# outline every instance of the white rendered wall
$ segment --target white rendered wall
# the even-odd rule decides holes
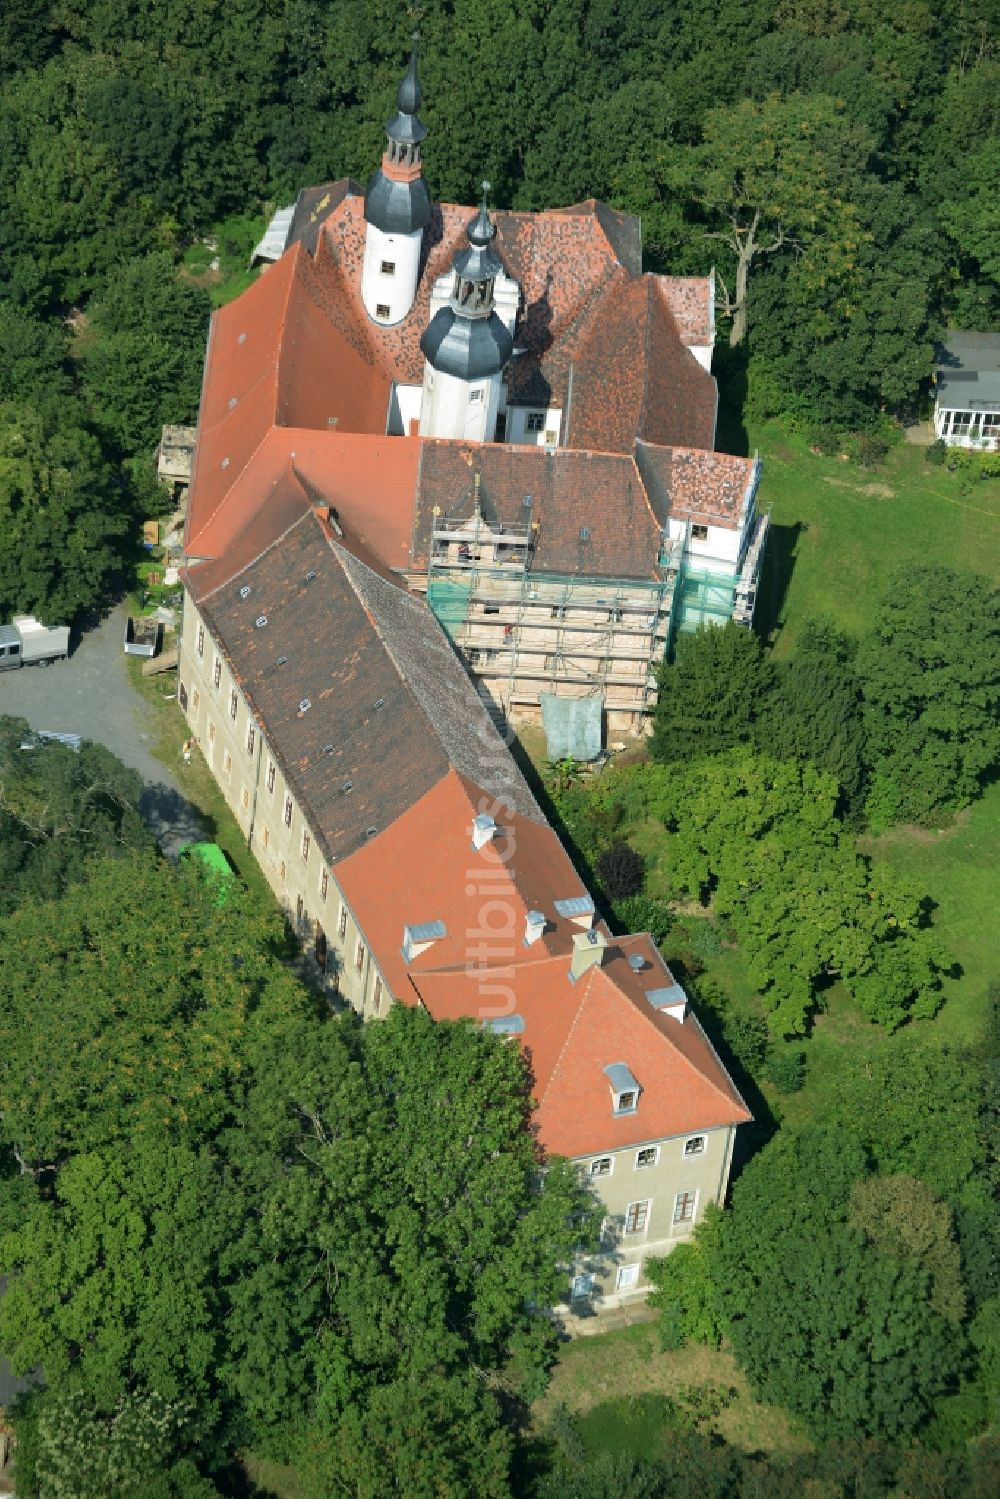
[[[384,325],[392,325],[402,320],[413,306],[418,277],[422,236],[422,229],[409,234],[387,234],[370,223],[366,225],[366,237],[362,279],[362,297],[368,316]],[[379,304],[389,308],[388,316],[376,316]],[[393,273],[384,273],[381,268],[384,262],[394,266]]]
[[[686,554],[688,564],[698,568],[704,568],[735,574],[741,550],[742,529],[708,525],[706,538],[696,538],[693,533],[694,527],[690,530]],[[683,536],[685,523],[672,517],[669,523],[669,533],[672,540]]]
[[[525,445],[546,446],[546,433],[554,433],[553,443],[559,444],[561,432],[562,408],[548,408],[544,413],[545,420],[542,431],[527,431],[527,417],[542,410],[538,407],[522,407],[507,405],[506,442]]]
[[[390,396],[389,408],[386,431],[388,435],[409,435],[411,421],[419,422],[423,390],[421,385],[407,385],[393,384]]]
[[[500,375],[469,381],[436,371],[426,361],[420,419],[420,435],[483,442],[493,440],[500,395]]]
[[[494,284],[494,307],[499,318],[513,335],[520,302],[520,287],[518,283],[505,275],[499,275]],[[449,302],[454,284],[454,272],[450,271],[436,278],[432,286],[429,311],[430,319]]]

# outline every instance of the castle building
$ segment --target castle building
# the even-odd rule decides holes
[[[486,192],[477,211],[431,205],[423,183],[416,55],[400,87],[386,153],[365,194],[348,180],[300,195],[280,258],[212,321],[185,534],[185,599],[177,697],[209,766],[279,902],[330,988],[371,1021],[399,1002],[517,1039],[531,1055],[540,1144],[575,1159],[607,1210],[602,1241],[567,1282],[568,1305],[608,1307],[645,1293],[644,1261],[688,1237],[708,1204],[724,1200],[736,1128],[751,1116],[649,935],[612,936],[515,764],[494,720],[570,696],[599,696],[609,723],[640,721],[698,546],[713,569],[728,566],[730,612],[761,530],[754,509],[757,464],[712,453],[711,284],[642,276],[636,222],[593,203],[545,214],[491,213]]]

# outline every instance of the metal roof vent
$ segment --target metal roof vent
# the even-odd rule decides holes
[[[382,696],[375,701],[374,707],[377,712],[385,707],[385,700]]]
[[[435,920],[424,923],[403,925],[402,952],[405,961],[409,962],[425,951],[434,943],[448,935],[443,921]]]
[[[247,335],[245,331],[238,334],[238,343],[242,344],[246,342]]]
[[[495,820],[490,814],[479,814],[473,818],[472,829],[472,844],[474,849],[479,850],[487,843],[493,840],[498,830]]]
[[[243,599],[247,598],[251,592],[251,587],[248,585],[242,585],[239,590],[239,597]]]
[[[267,624],[267,616],[262,614],[255,619],[255,627],[259,629],[265,627]]]
[[[283,655],[279,655],[276,662],[277,665],[280,666],[287,664],[287,656]]]
[[[335,747],[333,743],[329,743],[323,746],[323,755],[329,755],[333,753]]]
[[[642,972],[646,966],[644,957],[641,954],[637,953],[629,956],[628,963],[631,970],[635,973]]]
[[[299,704],[299,713],[305,713],[311,708],[311,701],[307,698],[303,698]]]
[[[224,471],[230,464],[230,459],[227,455],[221,462],[221,467]]]
[[[306,575],[305,579],[306,583],[308,583],[316,579],[317,575],[316,570],[309,570]]]
[[[231,410],[235,408],[237,404],[237,397],[234,396],[229,398],[228,404],[228,408]]]
[[[372,837],[376,834],[377,830],[376,825],[370,825],[365,831],[365,836],[369,838]]]
[[[579,537],[581,541],[585,542],[589,540],[591,533],[589,527],[580,527]]]
[[[510,1037],[522,1034],[525,1029],[525,1022],[521,1015],[515,1013],[483,1020],[483,1029],[498,1035]]]
[[[353,784],[351,780],[346,780],[341,787],[341,791],[343,795],[350,794],[353,788]]]

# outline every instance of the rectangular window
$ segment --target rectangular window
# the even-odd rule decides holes
[[[363,971],[366,954],[366,950],[363,942],[359,939],[356,946],[355,959],[355,964],[356,968],[359,973]]]
[[[697,1196],[697,1192],[692,1191],[678,1193],[675,1198],[673,1216],[673,1224],[690,1223],[694,1221]]]
[[[612,1174],[613,1164],[612,1156],[602,1156],[591,1161],[590,1170],[590,1176],[595,1177],[608,1175]]]
[[[266,777],[266,788],[269,793],[273,793],[275,784],[275,765],[273,761],[269,761]]]
[[[683,1151],[684,1157],[694,1157],[703,1154],[706,1149],[706,1138],[703,1134],[689,1138],[685,1142]]]
[[[482,402],[483,397],[483,392],[481,388],[475,388],[470,392],[469,399],[470,403]]]
[[[638,1284],[641,1268],[639,1264],[626,1264],[618,1268],[616,1279],[616,1292],[634,1288]]]
[[[303,831],[301,845],[301,855],[304,863],[308,862],[311,840],[308,832]]]
[[[345,938],[347,927],[348,913],[345,905],[341,903],[339,911],[338,922],[338,934],[341,939]]]
[[[250,724],[248,727],[246,745],[247,753],[252,755],[254,751],[256,733],[254,725]]]
[[[203,625],[199,625],[197,635],[197,651],[200,658],[204,657],[205,631]]]
[[[182,711],[186,711],[188,706],[188,695],[186,685],[180,682],[178,690],[179,703]]]
[[[637,1107],[637,1095],[636,1091],[626,1090],[617,1095],[615,1103],[615,1112],[619,1114],[630,1113],[635,1111]]]
[[[545,428],[546,412],[528,412],[525,421],[525,431],[531,433],[543,432]]]
[[[196,713],[199,708],[200,704],[200,690],[194,687],[192,697],[192,708]]]
[[[647,1226],[651,1204],[651,1200],[644,1200],[629,1204],[626,1212],[625,1223],[625,1233],[636,1233],[644,1231]]]
[[[390,315],[390,307],[386,304],[377,304],[376,309],[376,316],[381,319],[388,319]]]
[[[245,785],[242,789],[241,799],[243,810],[245,811],[249,810],[250,796],[249,790]]]
[[[290,827],[292,822],[293,806],[291,795],[286,795],[284,805],[284,823],[286,827]]]
[[[576,1276],[572,1280],[571,1300],[584,1300],[590,1297],[595,1289],[595,1279],[593,1275],[584,1273]]]
[[[234,688],[230,695],[230,715],[232,720],[236,721],[238,710],[238,694]]]
[[[270,838],[270,830],[266,825],[263,830],[262,839],[263,848],[266,850],[269,846]]]
[[[214,745],[216,737],[216,727],[214,723],[210,721],[208,728],[209,745]]]
[[[329,880],[328,870],[324,867],[321,872],[320,881],[320,891],[321,901],[326,901],[328,892],[328,878]]]
[[[693,540],[703,541],[707,541],[708,537],[708,526],[701,524],[693,524],[691,534]]]
[[[223,764],[224,772],[227,776],[231,773],[232,765],[232,757],[230,751],[227,749],[224,754],[224,759]]]
[[[296,908],[296,913],[297,919],[301,924],[304,912],[304,901],[301,894],[297,897]]]
[[[971,411],[957,411],[953,413],[951,431],[953,435],[958,435],[963,436],[968,435],[972,425],[973,415]]]
[[[984,413],[982,420],[982,435],[984,439],[988,439],[995,440],[1000,437],[1000,413]]]
[[[383,989],[382,978],[377,976],[375,980],[373,994],[373,1009],[376,1014],[380,1012]]]
[[[216,689],[220,686],[222,665],[220,657],[216,656],[215,658],[213,672],[213,682]]]
[[[279,869],[280,880],[283,885],[286,879],[286,864],[284,860],[281,859]]]
[[[381,263],[381,274],[386,275],[394,275],[395,269],[395,263],[383,260]]]
[[[635,1162],[635,1169],[643,1169],[657,1165],[659,1151],[657,1147],[647,1147],[637,1151]]]

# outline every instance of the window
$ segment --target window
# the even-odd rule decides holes
[[[616,1279],[616,1291],[621,1291],[631,1289],[637,1286],[640,1273],[640,1264],[625,1264],[618,1268]]]
[[[995,439],[1000,438],[1000,413],[984,413],[982,417],[982,435],[984,439]]]
[[[572,1281],[571,1300],[584,1300],[593,1295],[595,1288],[595,1279],[593,1275],[584,1273],[575,1276]]]
[[[291,796],[286,794],[284,805],[284,823],[286,827],[290,827],[292,822],[293,805]]]
[[[284,860],[280,860],[279,873],[281,883],[284,884],[286,879],[286,864]]]
[[[321,869],[320,884],[320,893],[321,901],[326,901],[328,892],[328,884],[329,876],[328,871],[325,867]]]
[[[650,1199],[629,1204],[625,1215],[625,1233],[637,1233],[642,1232],[647,1228],[651,1203]]]
[[[952,416],[952,424],[951,431],[952,435],[959,435],[963,436],[968,435],[972,425],[973,415],[971,411],[955,411]]]
[[[208,727],[208,736],[210,745],[214,745],[216,737],[216,727],[214,723],[210,721]]]
[[[275,765],[273,761],[269,761],[266,778],[266,785],[268,793],[273,793],[275,782]]]
[[[356,968],[359,973],[363,971],[366,954],[366,950],[363,942],[359,939],[356,946],[355,959],[355,964]]]
[[[683,1152],[685,1158],[698,1156],[704,1153],[706,1149],[706,1138],[703,1134],[689,1138],[685,1141]]]
[[[224,754],[223,766],[224,772],[227,776],[231,773],[232,765],[232,757],[230,751],[227,749]]]
[[[383,319],[388,319],[390,315],[390,309],[388,304],[377,304],[376,309],[376,317]]]
[[[247,753],[252,755],[254,751],[256,732],[254,727],[251,723],[248,727],[246,745]]]
[[[266,825],[263,830],[262,839],[263,848],[266,850],[269,846],[270,838],[270,830]]]
[[[495,649],[488,648],[477,651],[477,665],[482,666],[492,665],[496,660],[499,652]]]
[[[483,615],[495,615],[499,614],[500,610],[499,604],[491,604],[487,603],[483,605]]]
[[[611,1174],[613,1169],[613,1160],[611,1156],[602,1156],[591,1161],[590,1170],[591,1177],[605,1176]]]
[[[545,427],[546,413],[533,411],[526,414],[525,423],[525,431],[529,433],[536,433],[544,431]]]
[[[249,789],[244,785],[242,789],[241,799],[242,807],[245,812],[249,809],[250,796]]]
[[[230,695],[230,715],[232,720],[236,721],[238,710],[238,694],[234,688]]]
[[[299,923],[302,921],[304,912],[304,900],[300,893],[297,898],[296,905],[296,916]]]
[[[470,392],[469,399],[470,403],[482,402],[483,397],[483,392],[481,388],[475,388]]]
[[[694,1221],[697,1198],[697,1191],[687,1191],[676,1194],[673,1215],[673,1224],[690,1223]]]
[[[216,655],[214,663],[213,676],[213,681],[215,688],[219,687],[221,679],[221,673],[222,667],[220,658]]]
[[[394,275],[395,269],[395,264],[392,262],[382,260],[380,268],[382,275]]]
[[[634,1091],[626,1091],[621,1093],[617,1096],[616,1103],[615,1112],[620,1114],[625,1113],[634,1112],[637,1106],[637,1093]]]
[[[659,1151],[657,1147],[647,1147],[639,1150],[636,1155],[635,1164],[635,1169],[643,1169],[657,1165]]]
[[[301,855],[304,863],[308,862],[311,841],[309,833],[303,830],[301,845]]]
[[[192,708],[196,713],[200,706],[200,690],[194,687],[192,697]]]
[[[325,933],[317,921],[315,929],[315,940],[314,953],[317,964],[322,972],[326,972],[327,960],[327,941]]]
[[[203,658],[204,654],[205,632],[203,625],[199,625],[197,635],[197,651],[200,658]]]
[[[178,692],[179,701],[182,711],[186,711],[188,706],[188,695],[186,685],[180,682]]]
[[[707,541],[708,537],[708,526],[700,524],[692,524],[692,539],[699,541]]]
[[[347,909],[342,903],[340,907],[338,921],[338,934],[341,939],[345,938],[347,926]]]
[[[373,995],[373,1009],[376,1014],[380,1012],[383,989],[382,978],[377,976],[375,980]]]

